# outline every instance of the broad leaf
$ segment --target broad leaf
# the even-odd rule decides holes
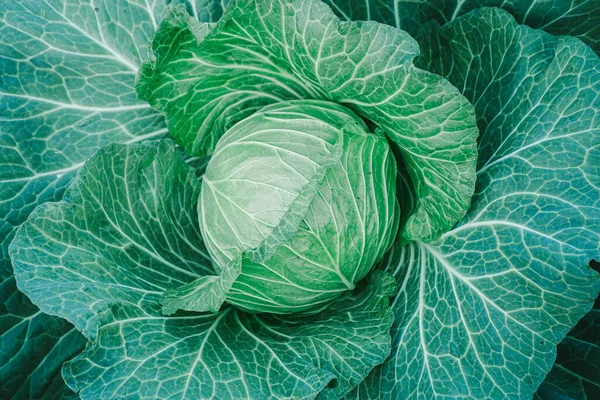
[[[89,348],[79,357],[65,365],[64,375],[70,386],[79,391],[83,399],[114,398],[126,396],[147,399],[186,399],[195,398],[246,399],[280,398],[313,399],[319,392],[322,399],[337,399],[363,380],[366,374],[388,356],[390,347],[388,330],[393,320],[386,297],[395,284],[389,276],[375,274],[370,283],[357,294],[348,293],[328,306],[327,310],[315,316],[305,317],[300,315],[279,317],[268,315],[246,314],[232,307],[226,308],[218,314],[202,314],[161,317],[158,310],[143,312],[118,306],[113,306],[98,334],[97,343]]]
[[[397,248],[390,258],[387,268],[402,285],[393,305],[395,316],[392,356],[360,388],[359,393],[374,398],[530,398],[552,367],[556,353],[556,346],[576,323],[591,307],[600,289],[598,274],[587,266],[590,258],[598,256],[600,244],[600,62],[593,52],[576,39],[554,36],[519,25],[508,13],[495,9],[484,9],[468,14],[441,28],[431,27],[419,38],[422,50],[420,65],[445,76],[474,103],[482,132],[477,185],[472,207],[458,227],[431,244],[417,243]]]
[[[53,379],[60,381],[59,367],[64,359],[70,357],[83,344],[83,338],[72,341],[74,347],[68,351],[57,349],[71,339],[62,336],[77,336],[72,328],[39,312],[15,287],[7,249],[16,229],[39,203],[59,200],[83,163],[102,146],[114,142],[136,142],[165,135],[166,129],[163,118],[146,103],[135,98],[134,81],[140,64],[148,58],[148,46],[154,34],[157,22],[163,18],[170,4],[183,4],[184,0],[94,0],[83,2],[72,0],[21,0],[0,2],[0,292],[4,304],[1,310],[0,397],[31,398],[56,394],[53,386],[48,386]],[[216,20],[221,14],[222,2],[208,0],[185,1],[188,9],[204,21]],[[37,336],[38,326],[46,326],[45,335]],[[27,384],[31,378],[37,380],[35,385]]]
[[[85,399],[133,397],[140,398],[282,398],[286,397],[313,398],[321,391],[324,398],[339,398],[357,384],[389,354],[392,316],[387,299],[394,285],[393,279],[380,271],[374,274],[366,286],[343,296],[319,315],[280,318],[245,314],[233,308],[226,308],[218,314],[180,314],[167,318],[161,314],[159,301],[164,291],[213,273],[199,232],[197,206],[201,186],[195,170],[183,161],[183,155],[170,140],[133,145],[113,145],[105,147],[87,162],[60,202],[40,205],[20,228],[10,248],[19,287],[45,312],[66,318],[91,339],[86,351],[65,366],[63,373],[67,383]]]
[[[194,155],[211,154],[220,136],[232,125],[268,104],[292,99],[321,99],[342,103],[383,129],[390,139],[397,143],[414,186],[418,205],[404,226],[403,239],[434,240],[454,225],[466,212],[473,191],[477,133],[471,105],[446,80],[412,66],[412,61],[418,51],[415,41],[402,31],[377,23],[353,23],[339,21],[327,6],[317,0],[289,0],[269,2],[258,0],[239,0],[227,8],[221,20],[210,34],[199,41],[197,23],[187,16],[183,8],[177,8],[163,21],[152,46],[157,60],[144,66],[137,87],[139,95],[165,114],[170,131],[187,152]]]
[[[600,0],[582,0],[572,1],[550,0],[409,0],[325,0],[340,17],[349,20],[372,20],[388,24],[405,30],[414,35],[423,24],[433,20],[441,24],[451,21],[464,14],[481,7],[500,7],[513,15],[518,22],[557,35],[569,35],[577,37],[593,48],[596,53],[600,55]]]
[[[109,145],[100,150],[84,167],[65,195],[62,202],[42,204],[36,208],[26,223],[21,226],[10,247],[18,287],[46,312],[66,318],[88,337],[94,337],[98,329],[97,312],[115,301],[132,304],[140,308],[156,306],[156,296],[160,296],[167,288],[189,282],[212,272],[211,261],[201,240],[195,209],[200,191],[200,184],[193,169],[184,162],[181,154],[170,141],[163,141],[132,145]]]

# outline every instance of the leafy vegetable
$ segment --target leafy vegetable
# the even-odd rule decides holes
[[[24,0],[20,1],[3,1],[0,8],[0,273],[2,308],[0,374],[0,398],[26,399],[67,395],[70,391],[61,384],[60,369],[62,362],[81,350],[86,342],[70,324],[42,313],[16,288],[8,255],[8,247],[15,230],[38,204],[59,199],[83,163],[103,145],[117,141],[132,142],[166,135],[166,129],[162,117],[135,96],[133,83],[148,42],[154,33],[153,21],[161,19],[166,10],[166,1],[154,1],[152,7],[140,7],[136,4],[110,0],[96,5],[67,1]]]
[[[320,99],[341,103],[382,128],[391,140],[398,144],[411,178],[418,201],[416,209],[406,220],[402,235],[406,240],[419,239],[432,240],[454,225],[466,212],[473,192],[477,134],[471,107],[455,88],[439,77],[413,67],[412,60],[417,54],[416,42],[404,32],[376,23],[351,23],[339,21],[327,6],[317,1],[268,2],[268,7],[259,0],[233,2],[215,28],[204,38],[201,27],[179,7],[163,21],[152,46],[157,59],[143,68],[137,88],[139,96],[165,113],[170,132],[190,155],[210,154],[223,133],[235,123],[268,104],[295,99]]]
[[[222,13],[222,2],[206,0],[108,0],[83,2],[71,0],[21,0],[0,2],[0,297],[2,301],[0,333],[0,398],[22,398],[61,397],[59,369],[63,361],[83,348],[85,341],[70,324],[42,313],[16,287],[8,254],[8,247],[16,229],[39,203],[59,200],[83,163],[101,147],[112,142],[136,142],[165,136],[166,128],[163,118],[146,103],[135,98],[134,81],[140,65],[147,59],[148,45],[155,33],[156,25],[165,15],[171,5],[184,3],[189,11],[203,21],[216,21]]]
[[[0,4],[0,231],[2,235],[2,301],[0,398],[73,398],[57,372],[62,364],[65,382],[83,398],[532,398],[594,398],[598,396],[597,307],[590,310],[600,290],[599,275],[586,265],[600,256],[600,59],[580,41],[529,29],[518,21],[553,32],[575,34],[598,51],[597,0],[574,2],[498,2],[511,13],[477,6],[496,2],[329,1],[337,14],[348,19],[372,19],[408,30],[418,41],[393,27],[371,22],[342,22],[319,0],[236,0],[223,11],[225,2],[113,0],[88,3],[29,1]],[[9,246],[18,285],[41,311],[16,289],[8,260],[8,242],[32,209],[36,208]],[[168,140],[137,142],[166,135],[166,125],[178,146]],[[401,235],[386,254],[398,224]],[[153,34],[150,56],[145,50]],[[134,91],[134,76],[142,65]]]
[[[385,139],[368,133],[362,121],[347,109],[332,103],[317,101],[297,101],[269,106],[238,123],[221,138],[204,174],[198,209],[198,218],[202,234],[220,277],[206,276],[187,286],[167,294],[165,305],[168,312],[180,308],[193,311],[217,311],[224,301],[253,312],[289,313],[303,311],[328,301],[353,288],[383,256],[390,246],[397,232],[398,216],[395,161]]]
[[[201,186],[194,169],[185,163],[180,153],[169,140],[135,145],[110,145],[88,161],[66,193],[62,202],[40,205],[19,231],[11,246],[11,254],[20,288],[47,313],[63,316],[93,341],[81,355],[66,365],[64,375],[68,384],[84,398],[116,398],[130,395],[143,398],[263,397],[267,396],[309,398],[322,391],[322,397],[339,397],[361,381],[374,366],[381,363],[389,353],[391,316],[387,298],[394,286],[393,279],[379,271],[362,290],[343,296],[317,316],[276,317],[247,315],[229,307],[217,314],[180,314],[167,318],[160,313],[159,299],[164,291],[213,272],[199,230],[196,210]],[[336,386],[328,389],[326,385],[335,378]]]
[[[535,398],[542,399],[554,399],[564,397],[575,399],[594,399],[600,395],[600,296],[596,301],[593,309],[582,318],[558,347],[556,363],[536,394]]]

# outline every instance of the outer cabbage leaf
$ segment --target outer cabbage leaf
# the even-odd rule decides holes
[[[39,203],[59,200],[83,162],[105,144],[116,142],[135,142],[164,135],[166,130],[163,118],[145,103],[135,98],[134,81],[140,65],[147,57],[147,47],[156,27],[156,22],[165,15],[170,0],[157,0],[150,2],[142,0],[99,0],[84,2],[69,0],[1,1],[0,8],[0,294],[1,301],[0,398],[21,398],[62,397],[58,369],[63,361],[83,347],[84,341],[70,325],[41,313],[16,289],[8,254],[8,247],[16,229]],[[201,17],[215,15],[216,7],[209,7],[210,2],[196,0],[186,6]],[[210,8],[214,9],[212,15],[205,12]]]
[[[322,399],[338,399],[362,380],[373,367],[379,364],[389,355],[390,345],[389,330],[392,320],[387,298],[395,286],[391,276],[375,274],[358,294],[349,293],[331,303],[324,312],[316,316],[275,317],[268,315],[246,314],[230,306],[217,314],[178,315],[171,317],[161,317],[158,310],[147,313],[115,306],[104,316],[106,320],[98,335],[97,344],[89,347],[82,355],[65,364],[63,375],[70,386],[79,391],[83,399],[124,397],[128,395],[144,399],[178,399],[201,398],[241,399],[276,398],[312,399],[318,395]]]
[[[321,390],[323,398],[339,398],[362,380],[374,366],[380,364],[389,354],[392,316],[387,299],[394,287],[394,279],[380,271],[372,276],[366,286],[341,298],[320,316],[282,318],[247,315],[230,307],[217,314],[180,314],[167,318],[160,313],[159,301],[164,291],[213,273],[200,234],[197,218],[197,206],[201,185],[195,170],[183,161],[183,155],[170,140],[132,145],[111,145],[103,148],[87,162],[60,202],[40,205],[19,229],[10,248],[18,286],[45,312],[65,318],[90,339],[87,349],[63,368],[63,375],[69,386],[86,399],[131,397],[142,398],[278,398],[314,398]]]
[[[87,337],[93,337],[98,330],[97,313],[116,301],[133,304],[142,308],[156,305],[156,299],[167,287],[184,284],[203,275],[212,273],[211,261],[201,239],[195,208],[200,191],[200,184],[193,169],[184,162],[181,154],[170,140],[133,145],[110,145],[103,148],[87,162],[65,194],[62,202],[42,204],[36,208],[26,223],[21,226],[9,248],[19,288],[47,313],[64,317],[72,323]]]
[[[96,0],[84,3],[72,0],[1,1],[0,9],[0,297],[2,301],[0,333],[0,397],[24,398],[61,397],[59,368],[63,361],[82,348],[85,341],[70,325],[41,313],[16,288],[8,255],[8,247],[16,229],[39,203],[59,200],[85,160],[106,144],[116,142],[136,142],[165,135],[166,129],[163,118],[145,103],[137,99],[133,86],[137,70],[148,54],[147,48],[156,28],[156,22],[162,19],[170,4],[185,3],[187,9],[203,21],[215,21],[222,13],[222,3],[210,0],[153,0]],[[69,390],[63,385],[65,396],[69,395]]]
[[[464,214],[469,205],[474,185],[477,131],[471,105],[444,79],[414,67],[412,61],[417,54],[417,43],[402,31],[376,23],[340,22],[326,5],[316,0],[239,0],[229,6],[213,31],[202,40],[195,38],[196,23],[179,7],[162,22],[153,45],[156,60],[144,66],[137,87],[140,96],[165,114],[170,131],[187,152],[194,155],[210,154],[223,133],[235,123],[268,104],[293,99],[321,99],[341,103],[382,128],[400,149],[418,201],[414,212],[407,220],[403,230],[404,240],[433,240],[454,225]]]
[[[576,39],[554,36],[519,25],[508,13],[495,9],[483,9],[468,14],[441,28],[432,26],[419,38],[423,52],[419,64],[445,76],[474,103],[482,131],[477,186],[472,206],[460,225],[431,244],[417,243],[396,249],[386,267],[402,284],[393,306],[395,316],[392,356],[360,386],[359,395],[374,398],[460,398],[479,399],[530,398],[552,367],[556,354],[556,346],[584,314],[589,311],[600,289],[598,274],[587,266],[590,258],[598,256],[600,241],[600,63],[593,51]]]
[[[2,291],[3,314],[0,332],[2,332],[0,362],[0,398],[7,399],[61,399],[76,398],[75,394],[66,386],[60,373],[63,362],[77,354],[84,348],[86,340],[69,322],[43,313],[30,302],[28,298],[14,287],[14,279],[10,279],[13,287],[9,292],[5,286]]]
[[[569,35],[577,37],[593,48],[596,53],[600,55],[600,0],[579,0],[573,1],[549,0],[398,0],[325,0],[340,17],[349,20],[372,20],[388,24],[405,30],[414,35],[423,24],[433,20],[441,24],[451,21],[468,12],[481,7],[499,7],[511,13],[519,23],[544,30],[555,35]]]

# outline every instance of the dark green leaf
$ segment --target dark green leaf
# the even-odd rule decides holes
[[[222,12],[222,2],[210,0],[153,0],[98,0],[83,2],[76,0],[21,0],[0,2],[0,290],[4,303],[0,311],[1,354],[11,355],[11,360],[5,357],[0,359],[0,397],[35,398],[46,395],[59,397],[58,392],[44,382],[55,378],[60,381],[59,369],[62,361],[72,355],[74,351],[53,351],[54,347],[69,340],[60,338],[67,332],[76,332],[65,324],[40,313],[16,288],[8,255],[8,247],[15,230],[38,204],[59,200],[83,163],[103,145],[115,142],[136,142],[165,135],[166,129],[163,118],[145,103],[137,99],[133,86],[139,65],[147,59],[149,43],[154,34],[157,22],[163,18],[170,4],[185,3],[188,9],[204,21],[215,21]],[[45,334],[38,337],[30,336],[40,326],[46,326]],[[31,387],[27,382],[34,378],[37,383]],[[81,348],[82,336],[77,347]]]
[[[350,20],[372,20],[388,24],[405,30],[414,35],[422,25],[430,21],[436,21],[441,24],[451,21],[464,14],[481,7],[499,7],[511,13],[519,23],[544,30],[555,35],[569,35],[577,37],[593,48],[596,53],[600,55],[600,0],[578,0],[572,1],[552,0],[396,0],[325,0],[340,17]]]
[[[600,289],[598,274],[587,266],[590,258],[598,257],[600,243],[600,61],[592,51],[576,39],[554,36],[519,25],[508,13],[495,9],[483,9],[468,14],[441,28],[430,26],[419,39],[423,52],[419,65],[446,76],[475,105],[482,134],[480,138],[478,179],[472,206],[463,221],[439,240],[430,244],[416,243],[396,249],[386,267],[402,285],[394,304],[393,350],[390,359],[361,385],[359,393],[374,398],[421,398],[502,399],[531,398],[553,365],[557,345],[584,314],[589,311]]]
[[[592,310],[585,315],[558,346],[557,351],[557,359],[552,369],[536,393],[537,398],[545,400],[557,400],[563,398],[577,400],[591,400],[600,398],[600,297],[598,297]],[[592,262],[592,266],[598,271],[600,268],[600,264]]]

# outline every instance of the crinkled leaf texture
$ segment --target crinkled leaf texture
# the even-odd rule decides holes
[[[170,4],[186,3],[188,10],[204,20],[220,16],[219,5],[208,0],[185,1],[181,0],[97,0],[84,2],[75,0],[20,0],[0,2],[0,298],[1,302],[0,398],[26,399],[67,396],[69,391],[64,384],[61,390],[59,369],[62,362],[83,348],[85,341],[71,325],[41,313],[16,288],[8,255],[8,247],[16,229],[39,203],[59,200],[83,163],[101,147],[114,142],[137,142],[166,135],[164,118],[144,102],[136,98],[134,83],[139,67],[147,58],[147,47],[155,32],[156,22],[163,18]]]
[[[471,208],[460,224],[433,244],[419,242],[396,248],[385,267],[402,285],[392,306],[396,319],[392,330],[394,347],[390,358],[370,376],[354,395],[375,398],[428,398],[501,399],[531,398],[553,365],[557,345],[565,335],[591,307],[600,289],[599,275],[588,266],[589,259],[599,256],[600,242],[600,61],[592,51],[577,39],[554,36],[519,25],[508,13],[497,9],[482,9],[463,16],[441,28],[431,25],[419,38],[422,52],[419,65],[445,76],[475,104],[481,131],[477,187]]]
[[[393,292],[395,284],[390,275],[377,270],[358,291],[346,293],[317,316],[274,317],[245,314],[234,308],[227,308],[216,314],[180,314],[167,318],[160,313],[159,299],[164,291],[213,273],[199,230],[196,209],[201,186],[195,170],[183,161],[182,154],[170,140],[131,145],[111,145],[104,148],[87,162],[60,202],[40,205],[19,229],[10,248],[18,286],[45,312],[65,318],[92,340],[83,353],[64,366],[63,375],[69,386],[86,399],[131,397],[151,399],[162,398],[313,398],[320,393],[323,398],[339,398],[360,382],[374,366],[380,364],[389,354],[392,316],[387,297]]]
[[[600,52],[600,0],[584,0],[572,1],[550,0],[395,0],[325,0],[339,17],[349,20],[372,20],[388,24],[405,30],[414,36],[423,24],[433,20],[441,24],[451,21],[464,14],[481,7],[499,7],[511,13],[518,22],[538,29],[542,29],[555,35],[570,35],[579,38],[591,47],[598,55]]]
[[[251,312],[268,312],[281,314],[301,312],[328,302],[354,287],[383,257],[396,237],[399,211],[396,196],[396,163],[385,137],[370,133],[362,120],[347,108],[335,103],[317,100],[298,100],[277,103],[264,108],[236,124],[220,140],[204,175],[198,211],[201,232],[220,279],[208,275],[185,287],[168,292],[163,300],[166,313],[178,308],[190,311],[217,311],[224,301]]]
[[[510,12],[520,23],[558,35],[572,35],[582,40],[600,55],[600,13],[596,12],[600,7],[600,0],[590,0],[578,2],[542,1],[501,1],[491,0],[450,2],[446,0],[434,1],[347,1],[325,0],[340,18],[350,20],[373,20],[401,28],[415,35],[423,23],[432,19],[442,24],[483,5],[500,7]],[[537,393],[537,398],[548,399],[591,399],[600,398],[599,384],[600,380],[600,355],[596,338],[600,337],[598,311],[596,306],[580,322],[559,345],[557,362]]]
[[[338,165],[344,145],[344,133],[341,126],[353,119],[340,105],[318,102],[316,107],[305,101],[298,104],[285,102],[268,106],[232,127],[220,140],[203,177],[203,187],[198,206],[200,228],[219,275],[218,281],[206,276],[193,284],[191,297],[187,287],[165,297],[180,308],[191,311],[217,311],[226,299],[243,309],[251,308],[255,312],[269,312],[290,313],[288,308],[265,295],[273,278],[289,285],[279,287],[271,293],[288,292],[297,297],[308,294],[314,297],[315,293],[293,293],[299,286],[285,270],[277,272],[277,268],[284,268],[292,264],[272,256],[296,235],[322,185],[329,170]],[[299,125],[291,119],[282,124],[280,119],[288,108]],[[312,117],[305,112],[307,107],[321,117]],[[255,186],[260,179],[266,179],[269,185]],[[270,271],[265,263],[274,259],[275,263]],[[328,301],[333,297],[331,290],[326,293]],[[354,124],[363,122],[356,117]],[[306,267],[301,273],[310,274]],[[190,299],[195,304],[189,308]],[[252,273],[252,269],[262,271]]]
[[[201,41],[195,34],[198,24],[181,8],[176,8],[162,23],[153,42],[155,60],[143,66],[137,87],[139,96],[164,113],[171,133],[190,155],[210,154],[221,136],[232,125],[268,104],[295,99],[321,99],[343,104],[381,128],[399,147],[416,195],[417,205],[405,223],[402,234],[405,240],[433,240],[456,224],[468,208],[474,187],[477,131],[472,107],[456,89],[441,77],[417,68],[411,63],[418,52],[416,42],[403,31],[373,22],[341,22],[324,3],[316,0],[238,0],[230,4],[214,29]]]

